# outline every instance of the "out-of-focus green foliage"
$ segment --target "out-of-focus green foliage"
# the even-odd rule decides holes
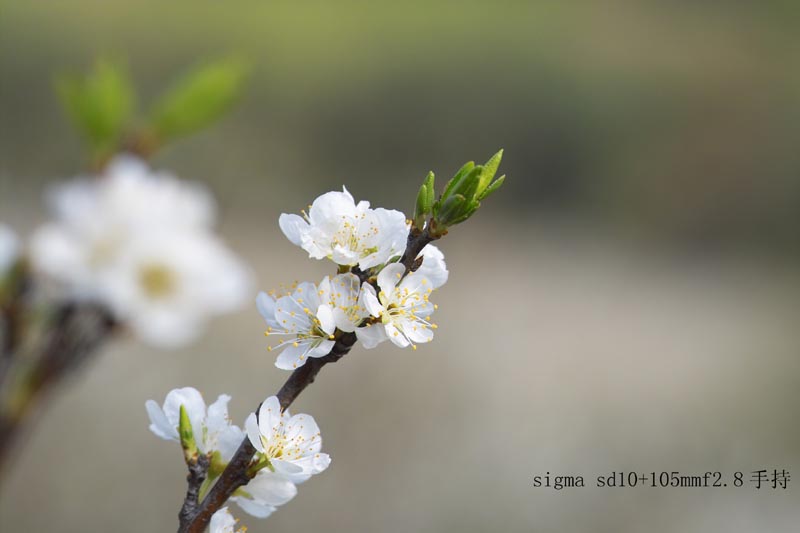
[[[202,64],[179,77],[173,85],[159,97],[146,118],[138,118],[135,112],[136,92],[123,64],[105,59],[98,60],[87,75],[65,74],[56,79],[56,90],[63,107],[75,126],[88,141],[92,160],[100,164],[118,150],[128,150],[144,157],[149,156],[169,142],[199,131],[213,124],[228,111],[241,94],[247,72],[246,64],[238,59],[228,58]]]
[[[210,125],[222,116],[240,96],[248,70],[244,62],[238,59],[225,59],[220,61],[201,65],[185,74],[156,102],[151,113],[150,123],[154,135],[163,142],[194,133]]]
[[[124,67],[119,63],[104,59],[98,59],[88,74],[84,76],[73,73],[59,76],[56,81],[56,90],[65,111],[76,127],[81,132],[88,142],[92,151],[96,155],[112,150],[119,142],[133,114],[135,107],[135,92]]]

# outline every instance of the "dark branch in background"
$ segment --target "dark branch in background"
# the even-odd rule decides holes
[[[3,399],[0,415],[0,469],[2,469],[21,427],[21,423],[37,402],[49,389],[82,365],[112,333],[116,323],[105,308],[92,304],[64,303],[55,312],[52,322],[52,328],[43,343],[40,355],[29,363],[22,360],[13,361],[18,365],[7,374],[4,390],[10,396]]]
[[[247,470],[256,451],[246,436],[232,459],[202,502],[197,506],[196,493],[205,478],[205,471],[202,480],[193,478],[191,464],[188,479],[189,485],[186,498],[179,513],[180,526],[177,533],[202,533],[208,525],[212,515],[223,506],[239,487],[246,485],[251,478]],[[289,407],[305,388],[313,382],[321,369],[326,365],[337,361],[347,354],[356,342],[356,335],[352,333],[344,333],[339,336],[331,352],[326,356],[319,358],[309,358],[305,364],[293,372],[276,395],[283,410]],[[412,228],[409,234],[405,251],[399,262],[409,270],[415,270],[419,265],[417,257],[424,247],[438,237],[431,236],[427,229]],[[354,267],[353,273],[359,276],[362,283],[368,280],[368,274]]]

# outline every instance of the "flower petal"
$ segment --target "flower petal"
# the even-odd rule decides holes
[[[298,246],[302,246],[302,237],[304,233],[308,232],[310,225],[301,217],[294,214],[281,214],[279,218],[279,226],[282,231],[289,241]]]

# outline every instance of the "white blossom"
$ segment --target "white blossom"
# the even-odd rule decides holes
[[[20,251],[20,244],[19,239],[14,231],[7,225],[0,223],[0,277],[4,276],[7,270],[11,268],[18,258]]]
[[[373,316],[380,319],[380,323],[361,328],[357,331],[357,335],[367,349],[373,347],[387,338],[400,347],[411,346],[416,349],[416,343],[429,342],[433,337],[433,331],[437,326],[430,322],[430,316],[436,307],[429,300],[429,296],[433,289],[433,283],[421,272],[411,272],[404,276],[405,266],[395,263],[387,266],[380,273],[377,280],[380,291],[376,296],[373,286],[365,283],[362,289],[363,301],[365,306]]]
[[[156,346],[171,347],[186,344],[199,335],[209,315],[235,311],[247,297],[251,285],[249,273],[234,255],[211,233],[192,232],[147,234],[134,237],[119,252],[112,267],[99,273],[96,282],[107,303],[117,316],[125,320],[142,339]]]
[[[258,417],[252,412],[246,421],[245,428],[249,439],[259,453],[259,457],[267,463],[269,469],[292,483],[300,483],[325,470],[330,465],[330,456],[320,452],[322,443],[319,429],[313,417],[303,414],[291,416],[288,411],[282,411],[277,397],[273,396],[266,399],[260,407]]]
[[[401,255],[405,249],[409,228],[405,215],[399,211],[380,208],[371,210],[369,202],[362,201],[357,204],[345,187],[342,192],[334,191],[323,194],[312,203],[307,214],[303,211],[303,217],[293,214],[282,214],[279,219],[280,228],[291,242],[307,251],[310,257],[316,259],[328,258],[340,265],[353,266],[358,265],[362,270],[385,263],[392,257]]]
[[[135,332],[148,343],[163,347],[172,347],[187,343],[197,336],[209,316],[230,312],[246,302],[251,280],[249,270],[210,231],[215,216],[213,200],[205,189],[167,174],[150,171],[142,161],[123,156],[112,161],[103,176],[80,180],[55,188],[50,198],[55,220],[43,226],[34,234],[31,245],[31,259],[37,269],[60,283],[76,300],[92,299],[109,306],[118,318],[127,321]]]
[[[361,283],[358,277],[351,273],[336,275],[333,279],[326,277],[319,286],[319,292],[324,304],[331,308],[335,324],[338,329],[345,332],[352,332],[370,315],[360,298]]]
[[[283,350],[276,360],[276,367],[283,369],[293,369],[303,365],[309,357],[323,357],[329,353],[335,343],[333,336],[336,326],[333,311],[326,301],[326,293],[309,281],[298,285],[293,285],[287,294],[276,299],[273,294],[261,292],[256,298],[257,307],[267,324],[266,335],[283,337],[278,345],[268,347],[270,351],[277,349]]]
[[[207,407],[199,391],[190,387],[179,389],[174,389],[168,393],[162,406],[153,400],[148,400],[145,405],[151,422],[149,429],[157,436],[166,440],[179,441],[180,407],[184,407],[190,422],[198,449],[204,453],[212,453],[218,451],[223,462],[229,462],[244,437],[244,432],[237,426],[231,424],[228,414],[227,406],[231,396],[221,394],[214,403]]]
[[[243,533],[247,528],[236,529],[237,520],[232,516],[227,507],[223,507],[213,514],[210,520],[209,527],[209,533]]]

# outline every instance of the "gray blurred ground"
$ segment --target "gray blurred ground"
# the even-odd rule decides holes
[[[237,513],[250,531],[447,532],[707,532],[794,531],[799,521],[800,439],[795,410],[800,403],[800,272],[798,268],[800,81],[797,59],[797,3],[774,1],[725,5],[683,2],[461,2],[389,3],[183,2],[70,0],[62,2],[5,3],[0,10],[0,219],[27,233],[47,216],[39,200],[47,182],[77,174],[83,167],[81,148],[56,105],[49,86],[54,72],[86,66],[100,53],[126,57],[147,101],[176,71],[205,58],[239,51],[255,64],[250,89],[241,106],[217,128],[176,145],[159,156],[155,164],[209,184],[220,200],[223,236],[254,267],[260,289],[331,274],[329,264],[313,262],[281,237],[276,222],[281,211],[297,211],[320,193],[346,184],[358,199],[408,211],[420,181],[430,168],[443,180],[467,158],[484,160],[502,145],[509,182],[474,219],[441,242],[451,271],[450,282],[438,293],[437,338],[414,353],[385,346],[371,352],[358,349],[325,371],[294,407],[318,418],[332,467],[302,487],[298,497],[265,522]],[[238,422],[285,378],[266,351],[261,320],[253,307],[215,322],[196,345],[175,353],[155,352],[120,338],[51,399],[0,489],[0,531],[172,531],[186,475],[177,448],[149,434],[143,402],[178,386],[194,385],[211,401],[220,393],[233,394],[232,413]],[[785,467],[795,476],[786,491],[739,489],[534,489],[534,474],[584,474],[588,485],[610,471],[748,472]]]

